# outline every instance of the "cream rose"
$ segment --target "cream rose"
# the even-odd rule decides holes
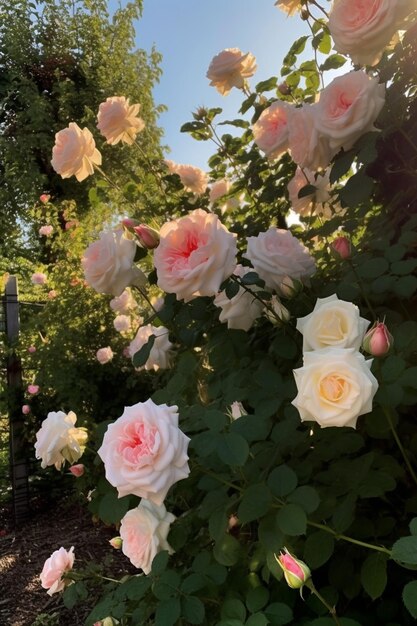
[[[221,179],[212,183],[209,194],[209,198],[210,202],[214,203],[216,202],[230,191],[231,185],[230,181],[225,179]]]
[[[287,230],[272,227],[265,232],[260,233],[257,237],[248,237],[247,251],[243,256],[249,260],[257,273],[265,282],[266,286],[279,292],[285,294],[287,286],[293,287],[293,279],[305,282],[315,271],[315,262],[304,245]]]
[[[116,331],[121,333],[129,331],[131,327],[131,320],[130,316],[126,315],[117,315],[113,321],[113,325]]]
[[[317,105],[310,105],[306,104],[299,108],[294,108],[291,115],[288,118],[288,142],[290,154],[295,162],[304,169],[307,169],[313,172],[327,167],[335,154],[334,150],[330,149],[329,141],[328,137],[321,135],[316,128],[316,117],[318,109]]]
[[[303,170],[299,167],[297,167],[296,173],[287,186],[292,209],[298,214],[302,216],[307,216],[313,213],[318,214],[322,214],[324,210],[323,203],[327,202],[330,198],[329,171],[324,175],[317,175],[317,178],[312,172],[307,169]],[[306,196],[298,197],[299,191],[307,185],[312,185],[316,187],[316,191]]]
[[[378,382],[370,371],[372,360],[365,360],[364,356],[351,347],[347,349],[331,347],[304,353],[304,366],[294,371],[295,380],[298,390],[298,394],[292,403],[298,410],[302,421],[315,421],[323,428],[333,426],[339,427],[346,426],[355,428],[358,417],[372,410],[372,402],[378,387]]]
[[[114,354],[111,348],[111,347],[110,348],[109,346],[98,349],[96,353],[96,357],[100,364],[104,365],[105,364],[109,362],[113,359]]]
[[[174,515],[168,512],[163,503],[159,506],[148,500],[142,499],[139,505],[135,509],[129,510],[121,520],[120,533],[122,540],[122,551],[129,559],[134,566],[143,570],[144,574],[149,574],[151,570],[152,562],[157,553],[163,550],[167,550],[170,555],[174,552],[172,548],[167,541],[167,537],[169,532],[171,523],[176,519]]]
[[[398,29],[404,28],[408,25],[403,19],[416,7],[415,2],[408,0],[369,0],[365,2],[361,0],[334,0],[329,17],[328,26],[334,42],[334,48],[339,52],[350,56],[354,64],[365,65],[375,65],[380,59],[384,50],[391,42]]]
[[[261,316],[264,308],[263,303],[258,300],[249,292],[240,286],[236,295],[229,299],[225,291],[218,292],[214,300],[214,305],[221,308],[219,318],[220,322],[227,322],[228,329],[239,329],[247,331],[251,328],[255,320]],[[254,269],[247,267],[238,264],[234,272],[235,275],[242,277]],[[260,289],[253,285],[250,288],[253,292]]]
[[[243,54],[238,48],[227,48],[214,57],[209,66],[206,76],[211,81],[210,85],[215,87],[221,95],[227,95],[233,87],[239,88],[243,88],[245,84],[245,79],[250,77],[255,73],[257,68],[255,57],[250,53]]]
[[[137,303],[129,289],[125,289],[120,296],[113,298],[110,302],[110,306],[112,310],[121,314],[126,314],[137,307]]]
[[[69,551],[62,547],[58,550],[54,551],[50,557],[45,562],[40,577],[42,587],[47,590],[48,595],[53,595],[53,594],[61,591],[73,581],[63,578],[64,574],[73,568],[74,560],[74,547],[71,547]]]
[[[40,429],[36,435],[35,450],[36,458],[41,460],[41,468],[54,465],[58,471],[66,461],[71,464],[75,463],[82,455],[84,451],[88,436],[85,428],[76,428],[75,425],[77,419],[76,415],[72,411],[67,414],[61,411],[48,413],[47,418],[43,421]]]
[[[258,119],[252,127],[253,136],[256,144],[265,154],[268,158],[273,159],[279,158],[283,153],[287,151],[289,145],[288,120],[293,111],[293,106],[281,101],[276,101],[263,111]]]
[[[99,239],[91,244],[85,252],[82,261],[86,281],[96,292],[120,296],[128,285],[144,286],[146,278],[142,271],[133,264],[136,251],[136,243],[125,236],[123,229],[102,232]]]
[[[144,129],[145,125],[142,119],[138,115],[140,108],[140,104],[134,104],[130,105],[129,100],[123,96],[119,97],[115,96],[106,99],[106,101],[100,104],[97,119],[98,122],[97,127],[101,133],[106,139],[108,144],[113,145],[121,142],[128,144],[133,144],[137,134]]]
[[[315,121],[318,132],[329,139],[330,148],[337,151],[341,148],[350,149],[359,138],[368,131],[375,130],[374,123],[380,112],[385,102],[385,86],[378,83],[377,79],[368,75],[362,71],[353,71],[349,73],[334,79],[320,94]]]
[[[217,293],[222,282],[232,274],[236,266],[235,257],[237,252],[236,241],[236,235],[229,232],[221,223],[216,215],[197,208],[187,216],[174,220],[163,225],[160,232],[160,243],[154,253],[154,263],[158,277],[158,286],[168,293],[175,293],[178,299],[182,299],[187,302],[198,296],[212,296]]]
[[[352,348],[359,349],[370,321],[361,317],[358,307],[352,303],[340,299],[334,294],[325,298],[317,299],[314,309],[310,314],[297,320],[297,329],[303,334],[303,351],[316,350],[327,347]]]
[[[156,327],[150,324],[148,324],[139,328],[135,337],[129,346],[129,354],[132,357],[146,344],[151,336],[155,336],[155,340],[146,363],[141,367],[137,368],[138,372],[143,369],[156,371],[160,369],[169,369],[172,353],[173,344],[169,341],[169,333],[168,329],[162,326]]]
[[[162,504],[170,487],[178,481],[187,477],[189,473],[187,450],[189,439],[178,427],[177,406],[157,405],[150,399],[144,402],[125,408],[124,413],[114,423],[109,425],[98,453],[104,463],[107,480],[118,490],[119,497],[131,494],[150,500],[158,506]]]
[[[290,16],[291,16],[298,11],[302,10],[301,9],[302,4],[301,0],[278,0],[275,2],[275,6],[277,6],[282,10],[285,12]]]
[[[165,160],[165,164],[166,164],[170,173],[178,175],[184,188],[186,191],[200,195],[206,191],[208,182],[208,176],[202,169],[188,164],[177,164],[170,160]]]
[[[100,152],[96,149],[94,140],[90,131],[86,128],[82,129],[75,123],[71,122],[67,128],[60,131],[55,135],[55,144],[53,148],[51,164],[55,171],[63,178],[68,178],[74,175],[79,182],[83,180],[94,173],[94,165],[101,165],[102,160]]]

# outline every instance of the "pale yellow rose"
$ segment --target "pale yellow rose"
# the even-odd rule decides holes
[[[285,12],[290,16],[301,10],[302,2],[299,0],[278,0],[275,2],[275,6],[277,6],[282,10]]]

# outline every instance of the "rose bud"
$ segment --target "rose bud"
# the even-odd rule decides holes
[[[377,321],[373,325],[364,336],[362,347],[364,350],[373,356],[383,356],[388,353],[393,344],[393,338],[391,334],[384,323]]]
[[[138,220],[131,218],[124,218],[121,222],[121,223],[124,227],[128,229],[132,229],[139,225],[140,224],[139,220]]]
[[[291,93],[291,89],[289,85],[285,82],[282,83],[278,85],[278,90],[281,94],[285,96],[290,94]]]
[[[122,548],[123,541],[121,537],[115,537],[109,540],[110,545],[113,547],[113,548],[118,550]]]
[[[271,323],[278,326],[282,326],[288,322],[290,318],[290,313],[286,307],[282,303],[277,296],[273,295],[271,299],[269,304],[269,308],[264,310],[264,314]]]
[[[159,245],[160,237],[159,233],[154,229],[146,225],[140,225],[133,228],[133,229],[140,243],[144,248],[149,249],[154,249]]]
[[[283,553],[282,551],[278,557],[275,554],[275,558],[282,569],[284,573],[285,580],[290,588],[297,589],[301,588],[311,576],[311,572],[307,565],[290,554],[285,547]]]
[[[39,198],[40,202],[44,204],[48,203],[50,199],[51,196],[48,194],[41,194]]]
[[[351,244],[348,238],[344,236],[337,237],[332,243],[331,247],[334,253],[343,259],[347,259],[351,257]]]
[[[82,464],[78,464],[71,466],[69,469],[70,472],[77,478],[81,477],[84,474],[85,470],[85,466]]]
[[[28,384],[27,391],[28,393],[33,395],[38,393],[40,388],[39,386],[34,384],[30,384],[29,386]]]
[[[22,406],[22,412],[24,415],[28,415],[30,412],[30,406],[26,404]]]
[[[27,348],[27,350],[30,354],[31,352],[31,354],[36,352],[36,347],[32,345]]]

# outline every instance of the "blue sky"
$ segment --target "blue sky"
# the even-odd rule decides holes
[[[279,73],[283,57],[294,40],[307,32],[307,26],[296,16],[289,18],[275,6],[272,0],[144,0],[144,17],[136,24],[137,46],[149,51],[153,43],[163,56],[163,76],[154,91],[155,102],[168,105],[168,112],[161,116],[160,123],[165,132],[165,143],[171,147],[170,158],[180,163],[190,163],[206,169],[207,160],[216,149],[211,142],[198,142],[179,130],[182,124],[192,119],[192,113],[199,105],[223,107],[222,119],[232,119],[236,117],[242,100],[242,93],[235,89],[226,97],[221,96],[209,83],[206,72],[212,57],[226,47],[238,47],[244,52],[252,52],[257,59],[258,71],[250,81],[252,85]],[[108,7],[113,8],[116,3],[111,0]],[[233,127],[227,127],[227,133]]]

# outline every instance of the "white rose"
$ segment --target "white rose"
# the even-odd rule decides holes
[[[359,138],[368,131],[375,130],[374,123],[380,112],[385,102],[385,86],[378,83],[377,78],[372,77],[361,71],[353,71],[336,78],[320,93],[315,120],[317,131],[328,138],[330,148],[337,151],[341,148],[349,150]]]
[[[297,328],[303,335],[303,351],[317,350],[325,347],[354,348],[359,350],[365,333],[371,321],[361,317],[358,307],[352,303],[340,299],[334,294],[326,298],[318,299],[313,311],[308,315],[297,320]]]
[[[265,154],[268,158],[272,159],[279,158],[288,148],[289,133],[288,132],[288,121],[293,111],[293,106],[281,101],[276,101],[263,111],[258,119],[253,126],[252,129],[254,140],[257,145]]]
[[[113,322],[114,327],[117,332],[125,332],[131,329],[131,319],[129,316],[125,315],[117,315]]]
[[[135,509],[129,510],[121,520],[120,533],[122,540],[122,551],[129,559],[134,566],[143,570],[145,574],[149,574],[151,570],[152,562],[157,553],[163,550],[167,550],[170,555],[174,551],[167,541],[167,537],[170,529],[170,524],[176,519],[174,515],[168,512],[163,503],[159,506],[148,500],[142,499],[140,503]]]
[[[233,87],[239,88],[243,88],[245,83],[245,79],[253,75],[257,69],[255,57],[250,53],[243,54],[238,48],[229,48],[224,50],[214,57],[209,66],[206,76],[211,81],[210,85],[215,87],[221,95],[227,95]]]
[[[114,354],[111,348],[111,347],[110,348],[109,346],[98,349],[96,353],[96,357],[100,364],[103,365],[109,362],[113,359]]]
[[[67,414],[61,411],[56,412],[50,412],[47,417],[42,423],[40,430],[36,433],[35,453],[37,459],[41,459],[41,466],[43,469],[53,464],[59,471],[66,460],[71,464],[75,463],[82,456],[88,436],[84,428],[76,428],[75,425],[77,419],[76,415],[72,411]]]
[[[114,230],[102,232],[98,240],[89,245],[82,259],[86,282],[99,293],[111,294],[119,297],[128,285],[144,286],[146,279],[145,274],[134,265],[134,259],[136,251],[136,243],[124,235],[123,228]]]
[[[323,175],[319,175],[315,176],[310,170],[297,167],[296,173],[287,186],[292,209],[298,214],[302,216],[308,216],[313,213],[318,214],[322,214],[324,210],[323,203],[327,202],[330,198],[329,192],[330,188],[329,178],[330,172],[327,172]],[[306,196],[298,197],[299,191],[307,185],[312,185],[316,187],[316,191]]]
[[[233,421],[245,415],[247,415],[247,411],[244,408],[241,402],[237,401],[234,401],[230,406],[229,411],[228,409],[227,413]]]
[[[236,295],[229,299],[224,291],[219,292],[214,299],[214,305],[222,309],[219,318],[220,322],[227,322],[228,329],[239,329],[247,331],[251,328],[255,320],[262,315],[264,307],[263,303],[258,300],[249,292],[240,286]],[[238,265],[233,273],[241,278],[254,269]],[[250,288],[253,292],[260,289],[258,287],[251,285]]]
[[[315,421],[323,428],[333,426],[339,427],[346,426],[355,428],[358,417],[372,410],[372,401],[378,387],[378,383],[370,370],[372,360],[365,360],[364,356],[352,348],[347,349],[339,348],[325,348],[304,353],[304,366],[294,371],[295,380],[298,390],[298,394],[292,403],[298,410],[302,421]]]
[[[150,370],[167,369],[170,365],[173,344],[169,340],[169,333],[168,329],[162,326],[156,327],[150,324],[148,324],[139,328],[135,337],[129,346],[129,352],[131,357],[143,347],[148,341],[151,336],[155,335],[155,340],[150,352],[149,356],[145,364],[137,369],[137,371],[144,370]]]
[[[293,109],[292,113],[288,118],[288,138],[289,150],[293,159],[301,168],[310,170],[313,172],[328,166],[335,153],[330,147],[328,138],[319,133],[316,126],[317,105],[310,105],[306,104],[301,107]]]
[[[304,245],[287,230],[272,227],[265,232],[260,233],[257,237],[248,237],[247,251],[243,256],[249,260],[257,273],[265,282],[266,286],[279,292],[288,284],[293,285],[292,278],[305,282],[315,271],[315,262]]]

